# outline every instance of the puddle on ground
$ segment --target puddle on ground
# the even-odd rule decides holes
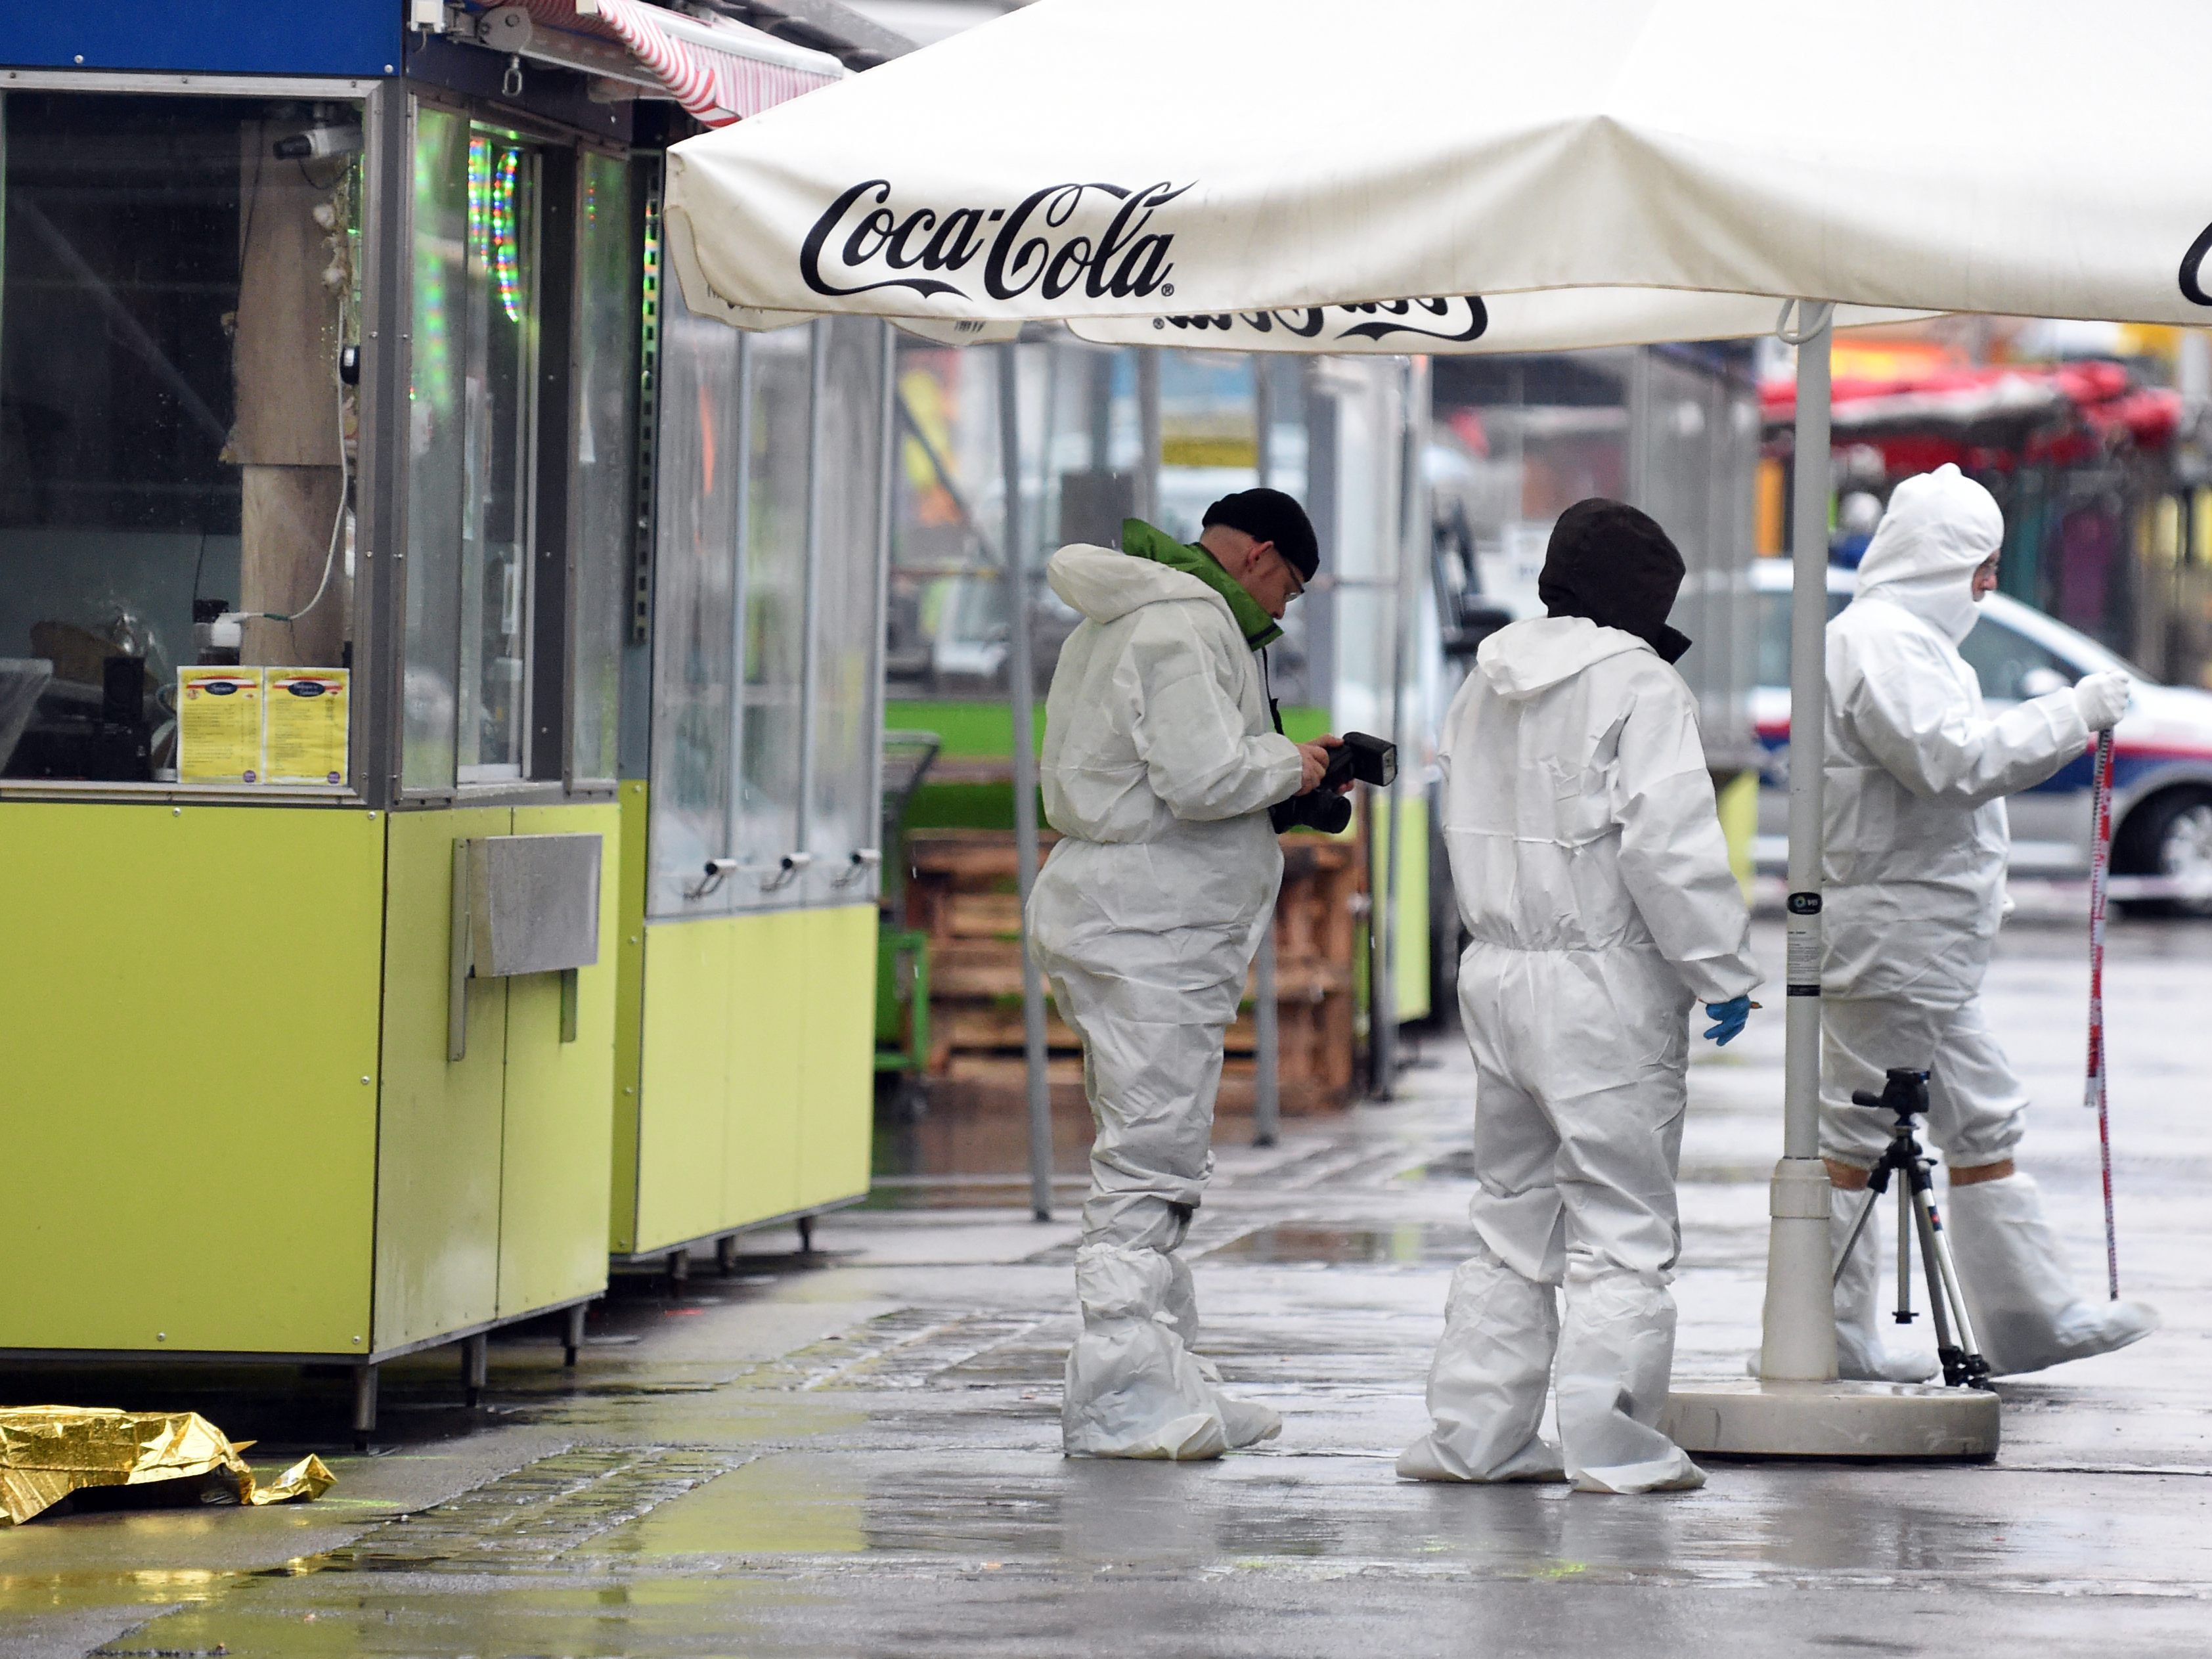
[[[730,1556],[860,1553],[869,1547],[866,1527],[866,1492],[860,1470],[852,1460],[777,1454],[729,1471],[596,1540],[591,1554],[641,1559],[700,1555]]]
[[[1473,1253],[1474,1236],[1470,1227],[1426,1223],[1401,1223],[1385,1227],[1365,1228],[1304,1223],[1285,1223],[1265,1226],[1245,1233],[1205,1253],[1209,1260],[1285,1265],[1421,1267],[1458,1264]]]
[[[617,1529],[745,1462],[750,1454],[654,1447],[577,1448],[538,1460],[450,1500],[379,1527],[316,1563],[329,1570],[383,1571],[479,1567],[497,1570],[547,1561],[601,1534]]]
[[[878,1177],[866,1198],[854,1209],[860,1212],[909,1212],[952,1209],[1012,1210],[1027,1213],[1030,1205],[1030,1186],[1027,1176]],[[1087,1176],[1057,1176],[1052,1183],[1055,1205],[1079,1206],[1088,1186]]]
[[[940,1385],[970,1386],[1034,1379],[1035,1368],[1024,1357],[1048,1315],[923,1307],[889,1313],[757,1367],[737,1381],[740,1388],[834,1392],[910,1390]]]

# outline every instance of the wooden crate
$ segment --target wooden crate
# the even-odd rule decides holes
[[[1021,1087],[1024,1039],[1016,851],[1012,832],[956,829],[911,834],[906,925],[928,933],[931,944],[931,1048],[928,1073],[933,1079],[993,1093]],[[1352,962],[1366,867],[1358,842],[1302,834],[1284,837],[1285,876],[1276,917],[1279,1095],[1285,1112],[1315,1111],[1342,1105],[1352,1086],[1353,1066]],[[1256,1040],[1249,982],[1245,1005],[1229,1033],[1220,1103],[1231,1111],[1249,1106],[1255,1091],[1253,1060]],[[1052,1009],[1048,1012],[1047,1036],[1054,1091],[1080,1086],[1079,1042]]]

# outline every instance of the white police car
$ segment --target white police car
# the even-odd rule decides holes
[[[2120,667],[2135,681],[2134,700],[2115,734],[2112,898],[2131,911],[2212,914],[2212,692],[2160,684],[2086,635],[2002,594],[1990,594],[1980,604],[1980,620],[1960,647],[1993,713],[2017,701],[2062,688],[2092,671]],[[1768,758],[1762,774],[1755,860],[1762,870],[1779,872],[1786,864],[1790,566],[1785,559],[1761,559],[1752,568],[1758,612],[1758,667],[1752,714]],[[2063,878],[2087,875],[2090,848],[2091,762],[2085,753],[2044,783],[2008,799],[2012,872],[2023,877]],[[1855,572],[1831,566],[1827,578],[1831,617],[1850,600]]]

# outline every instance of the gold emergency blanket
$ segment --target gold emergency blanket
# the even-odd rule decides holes
[[[147,1484],[222,1473],[234,1486],[239,1503],[257,1505],[320,1496],[336,1478],[319,1457],[309,1454],[269,1485],[259,1486],[240,1454],[252,1442],[233,1443],[209,1421],[193,1413],[133,1413],[116,1409],[47,1406],[0,1409],[0,1511],[9,1523],[22,1524],[79,1488]]]

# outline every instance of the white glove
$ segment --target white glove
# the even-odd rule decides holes
[[[2116,725],[2126,711],[2132,685],[2126,673],[2118,671],[2101,671],[2085,676],[2072,688],[2076,707],[2090,732],[2104,732]]]

